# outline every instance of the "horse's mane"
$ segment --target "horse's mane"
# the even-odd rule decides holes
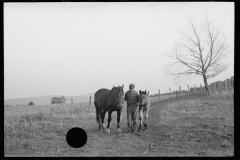
[[[114,93],[112,95],[113,97],[118,90],[115,89],[119,88],[123,88],[120,86],[115,87],[117,86],[112,86],[114,87],[110,90],[109,94]],[[123,92],[123,89],[122,90]]]
[[[141,92],[140,96],[144,97],[148,97],[149,96],[148,92],[141,91]]]

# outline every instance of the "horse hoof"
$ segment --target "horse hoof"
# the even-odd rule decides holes
[[[110,133],[110,129],[106,129],[106,133]]]
[[[119,127],[117,130],[120,134],[122,131]]]
[[[139,126],[138,131],[142,131],[143,130],[142,126]]]
[[[106,129],[106,125],[104,124],[103,123],[103,128]]]
[[[132,130],[131,133],[132,134],[136,133],[136,131],[134,130]]]

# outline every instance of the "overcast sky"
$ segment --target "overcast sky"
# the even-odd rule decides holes
[[[210,20],[214,20],[216,25],[220,27],[228,39],[228,44],[233,50],[224,62],[229,64],[229,68],[224,72],[215,78],[208,80],[209,83],[219,80],[224,80],[234,75],[234,2],[188,2],[120,3],[75,3],[67,2],[65,3],[4,3],[4,99],[21,98],[48,95],[62,95],[69,96],[82,95],[94,92],[101,88],[111,89],[112,85],[117,86],[124,84],[124,91],[126,92],[130,83],[134,83],[137,91],[142,90],[150,91],[150,94],[158,93],[159,88],[162,93],[168,92],[169,86],[174,91],[181,85],[183,89],[187,90],[188,83],[190,86],[204,84],[202,77],[197,77],[188,81],[184,81],[180,84],[175,84],[172,77],[164,75],[163,67],[169,61],[164,55],[172,49],[181,30],[187,27],[187,18],[190,17],[198,22],[203,19],[206,10]]]

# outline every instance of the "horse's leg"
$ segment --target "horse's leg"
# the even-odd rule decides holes
[[[147,125],[146,120],[147,122],[148,116],[149,106],[146,106],[146,108],[144,112],[144,125],[146,131],[147,129]]]
[[[140,119],[139,131],[142,130],[143,120],[143,108],[140,108],[139,113],[139,121]]]
[[[120,119],[122,111],[122,109],[118,109],[117,112],[117,128],[118,132],[121,132],[120,125]]]
[[[106,133],[110,133],[110,129],[109,128],[111,120],[112,109],[111,111],[109,108],[108,113],[108,125],[107,126]]]
[[[106,129],[106,127],[104,123],[105,113],[106,115],[107,110],[103,110],[102,113],[101,117],[102,125],[103,128]]]
[[[97,104],[95,100],[94,102],[96,110],[96,121],[98,122],[99,126],[99,130],[101,130],[101,125],[100,112],[101,111],[99,106]]]

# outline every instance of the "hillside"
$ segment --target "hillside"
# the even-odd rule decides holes
[[[178,99],[174,98],[158,101],[158,97],[151,97],[152,104],[150,108],[147,122],[148,126],[148,131],[137,131],[133,134],[127,133],[127,113],[126,102],[121,115],[121,125],[122,133],[117,132],[117,114],[113,111],[110,127],[111,133],[107,134],[105,129],[100,131],[98,129],[98,125],[96,121],[95,108],[93,102],[89,108],[88,103],[68,105],[66,104],[45,106],[43,110],[39,111],[37,107],[28,106],[20,107],[10,107],[5,109],[4,126],[4,153],[5,157],[21,156],[22,157],[113,157],[202,157],[226,157],[233,156],[235,151],[234,144],[234,92],[217,94],[207,97],[203,93],[194,94],[190,94],[183,96]],[[73,148],[68,145],[66,138],[68,131],[77,126],[86,131],[88,137],[87,142],[82,148]],[[20,116],[21,112],[28,108],[28,112]],[[80,140],[82,136],[75,136],[76,141]],[[107,125],[108,114],[106,114],[105,121]],[[139,119],[137,123],[139,126]]]
[[[90,95],[93,97],[94,93],[89,93],[89,94],[76,96],[72,96],[56,95],[51,95],[35,97],[24,98],[12,99],[4,100],[4,105],[14,105],[18,104],[21,105],[25,105],[30,104],[28,103],[32,101],[36,104],[34,105],[46,105],[50,104],[51,100],[51,98],[56,96],[57,97],[64,96],[67,100],[66,104],[67,103],[71,103],[71,98],[73,99],[73,103],[80,102],[89,102],[89,99]]]

